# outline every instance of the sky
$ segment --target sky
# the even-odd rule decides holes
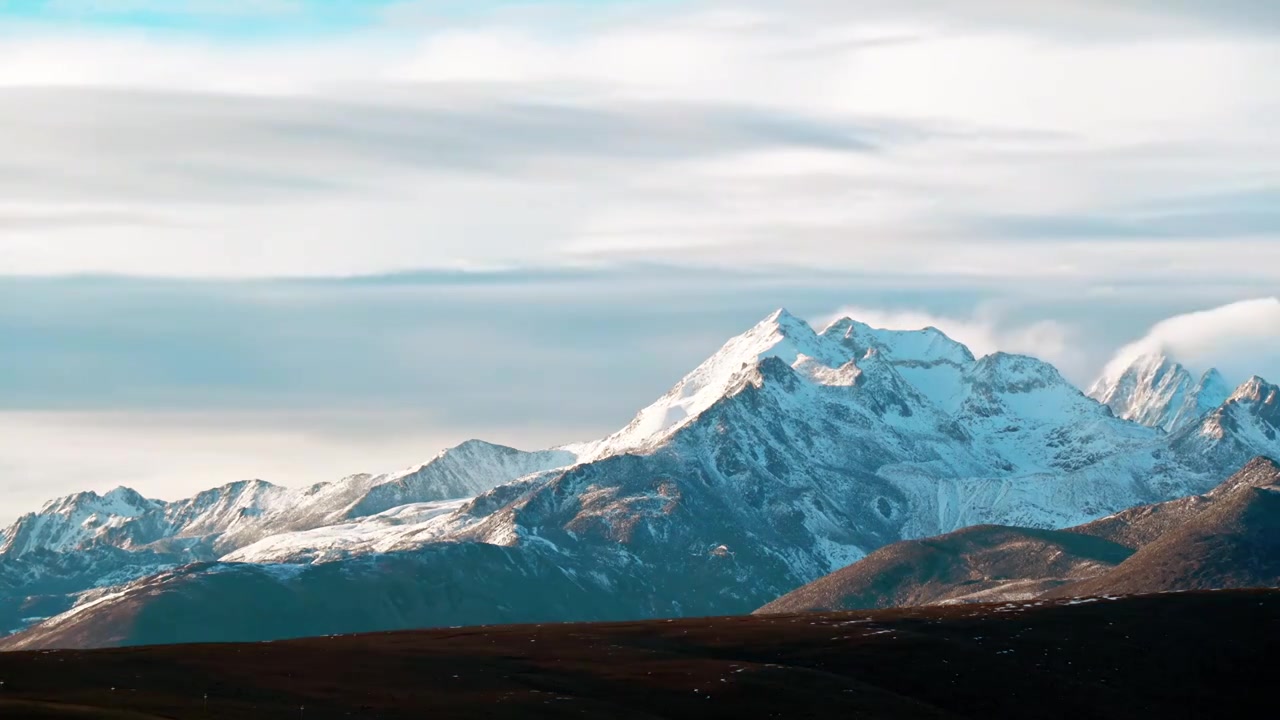
[[[532,449],[612,432],[725,341],[781,305],[818,324],[844,313],[886,327],[936,325],[981,352],[1003,350],[1043,356],[1082,387],[1132,353],[1166,348],[1194,367],[1220,366],[1233,379],[1280,372],[1280,3],[1252,0],[968,0],[646,0],[0,0],[0,523],[65,492],[128,485],[163,499],[250,476],[295,485],[408,466],[472,436]]]

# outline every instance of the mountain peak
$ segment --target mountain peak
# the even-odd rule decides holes
[[[826,367],[838,367],[849,360],[841,356],[841,348],[817,335],[807,323],[793,315],[784,308],[780,308],[742,334],[730,339],[714,354],[682,379],[656,402],[641,410],[627,427],[596,445],[591,455],[610,454],[648,446],[699,415],[740,384],[741,375],[756,371],[761,361],[776,356],[790,366],[807,358]]]
[[[1280,441],[1280,388],[1255,375],[1235,389],[1223,403],[1205,416],[1196,426],[1187,428],[1182,441],[1195,445],[1226,442],[1238,452],[1249,452],[1255,454],[1271,454]]]
[[[1270,383],[1256,374],[1236,388],[1227,401],[1240,401],[1270,404],[1275,402],[1277,394],[1280,394],[1280,388]]]
[[[780,324],[797,324],[795,323],[806,324],[784,307],[780,307],[767,316],[762,322]]]
[[[1098,381],[1089,392],[1089,396],[1108,406],[1117,417],[1171,432],[1193,424],[1225,402],[1231,394],[1231,388],[1218,370],[1212,368],[1204,372],[1197,381],[1186,367],[1165,352],[1153,352],[1137,356],[1118,373],[1110,372]]]
[[[4,533],[4,540],[0,544],[0,555],[19,556],[35,549],[69,550],[90,539],[102,528],[126,519],[138,517],[162,505],[159,501],[149,500],[134,490],[124,487],[118,487],[101,495],[93,491],[87,491],[61,497],[47,502],[38,513],[30,513],[21,517]]]
[[[473,438],[464,441],[454,446],[441,450],[433,457],[433,461],[441,459],[452,454],[482,452],[490,451],[499,452],[518,452],[514,449],[479,439]],[[414,469],[419,469],[427,463],[414,465]]]
[[[146,503],[146,498],[134,489],[123,486],[117,486],[111,490],[103,493],[101,497],[104,501],[113,502],[122,502],[136,505]]]
[[[1201,375],[1200,384],[1203,386],[1213,384],[1219,384],[1226,385],[1226,380],[1217,368],[1211,368]]]
[[[770,338],[783,338],[803,343],[812,350],[818,335],[806,321],[792,314],[784,308],[779,308],[759,322],[738,338],[752,338],[766,341]]]

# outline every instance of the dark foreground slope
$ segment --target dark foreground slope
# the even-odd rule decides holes
[[[1016,717],[1036,718],[1239,717],[1274,700],[1274,659],[1280,648],[1280,591],[1230,591],[1100,599],[808,615],[782,615],[585,625],[514,626],[352,636],[238,645],[207,645],[0,654],[0,718],[301,718],[606,717],[622,718],[809,717],[911,718]]]
[[[1150,593],[1177,590],[1280,586],[1280,466],[1270,460],[1260,459],[1208,494],[1146,508],[1139,508],[1081,527],[1080,532],[1103,536],[1152,536],[1151,541],[1140,544],[1137,552],[1109,572],[1055,589],[1049,595],[1055,597],[1110,594]]]
[[[800,588],[760,608],[759,613],[823,611],[947,603],[1020,600],[1037,597],[1063,597],[1153,593],[1174,591],[1280,586],[1280,463],[1259,457],[1209,493],[1127,510],[1088,524],[1058,531],[1000,526],[979,526],[932,538],[897,543],[878,550],[862,560]]]
[[[865,609],[924,605],[958,601],[973,602],[1037,596],[1079,579],[1087,579],[1119,564],[1133,554],[1133,549],[1112,542],[1067,531],[983,525],[932,538],[894,543],[847,567],[804,586],[760,608],[759,613]]]

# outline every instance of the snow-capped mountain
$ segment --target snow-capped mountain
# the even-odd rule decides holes
[[[172,548],[193,538],[225,561],[140,580],[77,616],[76,627],[161,604],[168,618],[195,617],[215,596],[226,626],[205,628],[206,639],[259,638],[324,627],[326,632],[529,619],[590,619],[746,612],[897,540],[932,536],[984,522],[1050,528],[1076,525],[1132,506],[1205,492],[1257,455],[1279,456],[1274,389],[1258,381],[1174,434],[1125,419],[1074,387],[1046,362],[1001,352],[981,358],[935,329],[888,332],[845,318],[820,331],[781,310],[727,344],[620,431],[598,441],[499,462],[480,445],[477,462],[487,469],[470,475],[472,462],[430,463],[421,470],[444,478],[444,468],[489,481],[456,508],[430,503],[409,475],[358,478],[299,491],[251,487],[118,522],[93,537],[118,548]],[[378,597],[337,616],[271,630],[240,615],[261,606],[237,599],[252,586],[299,612],[314,605],[308,598],[346,593],[362,597],[394,566],[413,573],[392,583],[403,600],[393,611]],[[152,532],[145,518],[180,519],[184,531]],[[222,502],[227,497],[276,497],[288,501]],[[526,592],[510,597],[511,583],[522,576]],[[576,598],[572,602],[540,603],[546,597]],[[211,507],[218,522],[199,523]]]
[[[175,502],[150,501],[131,489],[119,488],[101,496],[88,491],[52,501],[38,512],[25,515],[6,531],[0,557],[18,557],[37,550],[64,552],[99,543],[132,550],[157,544],[192,549],[208,559],[278,533],[322,527],[373,515],[408,504],[470,497],[521,476],[575,463],[576,454],[559,450],[528,452],[474,440],[444,451],[427,463],[399,472],[381,475],[358,475],[294,490],[258,480],[236,482]]]
[[[170,503],[145,498],[131,489],[119,488],[103,495],[87,491],[48,502],[40,511],[22,516],[0,536],[0,634],[19,626],[24,619],[59,613],[74,601],[72,595],[94,588],[122,583],[165,569],[194,562],[214,560],[268,538],[321,529],[320,537],[338,538],[326,544],[327,554],[310,556],[314,559],[335,557],[334,544],[373,550],[395,549],[397,534],[391,528],[441,512],[431,508],[455,509],[457,498],[468,498],[524,475],[574,463],[577,455],[561,450],[526,452],[479,441],[470,441],[442,452],[427,463],[386,475],[360,475],[298,489],[283,488],[260,480],[236,482]],[[385,535],[362,544],[359,528],[383,530]],[[412,526],[400,529],[412,537]]]
[[[808,324],[781,309],[736,338],[676,384],[664,397],[640,411],[627,427],[597,443],[584,445],[583,461],[654,448],[693,421],[741,384],[744,371],[750,371],[769,358],[778,358],[819,385],[851,387],[875,378],[877,366],[883,361],[897,369],[904,383],[907,375],[938,398],[956,391],[960,374],[975,361],[968,349],[932,328],[914,332],[880,331],[850,319],[838,320],[818,335]],[[868,368],[873,375],[863,377]]]
[[[1191,463],[1202,468],[1212,468],[1233,460],[1241,455],[1251,453],[1273,457],[1280,457],[1277,449],[1280,444],[1280,388],[1255,375],[1238,387],[1223,404],[1193,424],[1172,435],[1168,445]]]
[[[54,550],[72,548],[123,523],[151,512],[162,506],[161,502],[147,499],[131,489],[120,487],[102,495],[92,492],[83,492],[50,501],[39,512],[26,515],[5,531],[0,542],[0,556],[18,556],[41,549]]]
[[[1172,433],[1194,423],[1226,401],[1231,393],[1231,388],[1218,370],[1212,368],[1204,372],[1197,380],[1187,368],[1164,354],[1145,354],[1137,358],[1115,378],[1102,377],[1088,392],[1091,397],[1109,406],[1117,416]]]

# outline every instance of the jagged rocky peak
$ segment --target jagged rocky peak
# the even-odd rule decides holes
[[[1268,440],[1275,441],[1280,433],[1280,386],[1268,382],[1261,377],[1255,375],[1236,389],[1226,404],[1227,407],[1244,408],[1249,416],[1255,420],[1254,427]]]
[[[1089,394],[1105,404],[1109,405],[1118,416],[1136,419],[1137,415],[1150,412],[1156,404],[1153,400],[1159,400],[1160,407],[1167,406],[1174,395],[1182,396],[1194,383],[1192,375],[1181,365],[1163,353],[1146,353],[1135,358],[1117,374],[1100,378],[1091,390]]]
[[[1275,404],[1280,393],[1280,388],[1259,376],[1255,375],[1248,380],[1241,384],[1228,398],[1228,402],[1246,402],[1262,404]]]
[[[1201,443],[1205,441],[1229,441],[1231,445],[1265,454],[1271,453],[1280,441],[1280,388],[1258,376],[1253,376],[1235,389],[1224,403],[1207,414],[1196,424],[1185,428],[1179,435],[1179,442]]]
[[[1164,352],[1150,352],[1137,357],[1121,370],[1112,372],[1095,383],[1088,395],[1111,408],[1118,417],[1170,432],[1192,425],[1226,401],[1231,393],[1231,388],[1218,370],[1211,368],[1196,378],[1189,369]]]

